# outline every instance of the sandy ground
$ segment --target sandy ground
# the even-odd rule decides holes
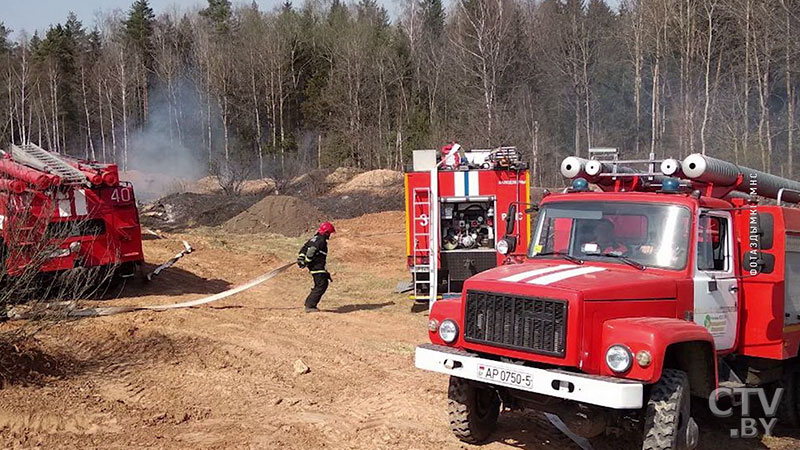
[[[168,312],[142,312],[59,324],[39,334],[28,356],[19,360],[17,378],[0,389],[0,448],[153,448],[186,449],[257,448],[276,449],[452,449],[469,448],[452,437],[447,426],[444,376],[417,371],[413,366],[413,347],[426,340],[426,314],[411,312],[408,300],[392,292],[398,280],[405,279],[403,213],[383,213],[337,223],[338,233],[330,245],[334,281],[317,314],[303,314],[301,304],[309,288],[309,275],[296,269],[250,291],[209,306]],[[182,248],[178,239],[188,239],[197,250],[150,284],[132,283],[124,287],[119,298],[105,304],[158,304],[179,302],[218,292],[266,271],[292,257],[302,240],[263,235],[227,235],[216,229],[203,229],[144,243],[149,262],[163,261]],[[523,448],[564,450],[578,448],[536,413],[504,413],[497,433],[485,449]],[[800,448],[797,437],[732,440],[727,437],[729,425],[703,420],[702,449]],[[594,443],[597,449],[636,448],[634,437],[607,437]],[[293,366],[300,359],[311,371],[298,376]]]

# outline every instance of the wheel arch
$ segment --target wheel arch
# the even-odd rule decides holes
[[[626,344],[635,356],[644,351],[650,353],[651,363],[645,366],[634,360],[630,370],[621,376],[653,384],[659,381],[665,368],[677,369],[686,372],[689,377],[693,396],[708,396],[717,386],[717,368],[716,351],[713,338],[707,329],[695,323],[673,318],[624,318],[607,321],[604,325],[603,340],[604,352],[613,344]],[[607,374],[617,376],[621,375],[611,373],[609,368],[605,368]]]
[[[667,346],[665,350],[662,369],[676,369],[685,372],[688,376],[692,396],[707,398],[717,387],[716,361],[714,348],[710,342],[701,340],[675,342]]]

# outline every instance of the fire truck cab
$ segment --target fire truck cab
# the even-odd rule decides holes
[[[558,415],[573,432],[589,439],[614,428],[640,430],[644,449],[696,448],[700,432],[689,410],[692,396],[707,404],[721,387],[761,386],[771,393],[783,388],[778,420],[784,426],[797,427],[800,423],[798,371],[798,347],[800,343],[800,210],[786,204],[800,202],[800,183],[697,154],[684,159],[619,161],[615,155],[610,159],[568,157],[561,166],[564,176],[573,180],[572,188],[545,196],[540,205],[524,263],[504,265],[467,279],[461,297],[435,302],[428,318],[430,343],[416,349],[416,367],[450,375],[448,394],[451,429],[460,440],[478,444],[493,431],[501,409],[530,408]],[[774,198],[772,205],[756,197]]]
[[[414,150],[413,155],[413,168],[405,174],[407,265],[412,275],[411,298],[416,301],[432,303],[450,293],[460,293],[465,279],[499,265],[509,258],[523,260],[527,248],[530,223],[528,218],[520,208],[515,208],[511,222],[506,221],[509,206],[529,203],[530,188],[528,171],[514,147],[500,147],[490,150],[464,150],[458,143],[445,145],[441,150]],[[506,229],[507,223],[514,227],[513,231]],[[505,235],[505,240],[497,239]]]

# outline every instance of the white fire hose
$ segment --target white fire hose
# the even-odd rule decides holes
[[[241,285],[216,294],[198,299],[180,303],[162,305],[140,306],[98,307],[76,309],[58,312],[58,315],[65,317],[91,317],[108,316],[122,313],[138,311],[163,311],[172,309],[187,308],[193,307],[218,301],[252,288],[271,279],[292,267],[297,262],[289,262]],[[42,314],[47,310],[59,311],[53,306],[48,304],[31,310],[21,311],[9,310],[7,314],[9,320],[16,320],[34,318]]]
[[[184,249],[177,254],[172,258],[164,263],[155,268],[151,273],[147,275],[147,280],[151,282],[153,278],[157,276],[163,271],[169,268],[173,265],[180,259],[186,255],[191,253],[195,250],[186,242],[188,241],[182,240],[182,244],[184,245]]]

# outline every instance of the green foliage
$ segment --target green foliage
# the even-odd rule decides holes
[[[419,0],[422,11],[423,22],[423,28],[432,38],[437,39],[441,38],[444,33],[446,16],[442,0]]]
[[[393,22],[379,0],[284,2],[265,12],[254,1],[233,7],[230,0],[209,0],[198,13],[156,15],[148,0],[135,0],[122,17],[111,15],[103,23],[104,33],[85,29],[74,13],[27,42],[29,78],[13,77],[11,95],[0,91],[0,143],[19,139],[23,104],[29,135],[73,154],[87,154],[92,146],[107,159],[134,160],[151,146],[171,152],[180,149],[206,166],[226,157],[240,166],[264,159],[263,173],[279,176],[321,166],[398,167],[415,148],[432,148],[455,139],[470,147],[517,145],[527,155],[538,144],[541,167],[553,165],[566,154],[585,153],[588,146],[619,146],[629,157],[643,156],[651,149],[676,156],[699,150],[700,130],[704,119],[705,57],[709,56],[709,103],[705,139],[710,153],[769,169],[793,168],[779,163],[795,153],[798,120],[789,109],[798,103],[800,41],[794,38],[800,28],[800,3],[763,1],[747,29],[764,39],[748,40],[734,3],[705,0],[676,3],[673,12],[654,0],[623,2],[616,11],[605,0],[467,0],[456,2],[446,12],[443,0],[403,0],[401,14]],[[21,74],[23,47],[9,40],[10,30],[0,24],[0,49],[10,73]],[[641,32],[638,127],[635,101],[634,32]],[[708,29],[705,6],[713,5],[711,55],[706,55]],[[560,182],[555,170],[538,176],[550,185]],[[141,135],[149,136],[143,148],[137,141]],[[159,170],[172,170],[168,164],[155,164]],[[745,58],[745,41],[753,47]],[[768,80],[763,93],[758,80]]]
[[[142,60],[147,68],[152,68],[152,63],[153,39],[155,16],[153,9],[150,6],[148,0],[135,0],[129,11],[127,19],[123,21],[125,35],[127,40]]]
[[[0,22],[0,54],[10,52],[12,47],[12,43],[8,38],[11,32],[11,30],[5,26],[1,20]]]
[[[204,9],[200,11],[200,15],[210,22],[218,34],[223,34],[228,33],[231,29],[231,23],[233,14],[230,0],[208,0],[208,6]]]

